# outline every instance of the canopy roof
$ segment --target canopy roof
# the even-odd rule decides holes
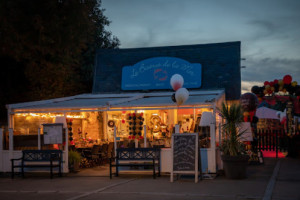
[[[78,111],[98,110],[107,111],[116,109],[120,109],[144,107],[170,107],[177,108],[177,104],[172,101],[171,97],[174,92],[157,92],[155,93],[143,93],[109,94],[83,94],[64,98],[60,98],[47,100],[30,102],[24,103],[12,104],[6,105],[10,112],[14,113],[23,112],[48,112]],[[215,103],[218,99],[225,98],[225,94],[224,90],[209,90],[205,91],[190,91],[190,95],[188,100],[182,105],[179,107],[194,107],[206,105],[211,105]]]

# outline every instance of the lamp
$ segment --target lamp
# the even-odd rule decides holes
[[[201,118],[199,125],[200,126],[210,126],[210,124],[214,123],[214,118],[212,113],[210,112],[203,112]]]

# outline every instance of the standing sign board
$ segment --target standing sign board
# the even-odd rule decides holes
[[[61,123],[55,123],[51,124],[43,124],[44,143],[45,144],[62,144],[63,142],[63,124]]]
[[[198,170],[199,172],[198,165],[199,158],[198,141],[198,134],[196,133],[180,134],[177,133],[172,135],[172,165],[170,181],[173,182],[174,173],[175,174],[195,174],[195,183],[199,182],[198,181]]]

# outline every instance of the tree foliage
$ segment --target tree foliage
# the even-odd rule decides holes
[[[0,29],[1,27],[1,54],[12,58],[23,65],[25,75],[30,84],[30,91],[33,98],[42,99],[74,94],[92,89],[86,88],[84,83],[90,78],[86,78],[86,73],[90,73],[94,62],[94,54],[96,48],[114,48],[119,46],[119,40],[104,28],[110,24],[107,18],[102,14],[104,10],[100,8],[101,4],[100,0],[48,0],[44,1],[36,0],[3,0],[1,3]]]
[[[117,48],[120,41],[104,28],[111,23],[103,13],[105,9],[101,9],[101,0],[1,0],[0,5],[0,56],[1,62],[5,64],[6,72],[7,77],[13,78],[12,80],[1,80],[1,87],[9,82],[17,82],[13,85],[22,85],[23,90],[26,90],[26,98],[24,95],[23,100],[38,100],[72,95],[85,92],[90,92],[92,88],[92,77],[94,62],[95,50],[99,48]],[[23,101],[18,98],[13,98],[4,103],[14,103],[10,101]],[[24,77],[15,77],[16,74]],[[12,88],[12,94],[15,88]]]

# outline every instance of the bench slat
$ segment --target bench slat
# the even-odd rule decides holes
[[[111,158],[110,161],[110,178],[112,178],[112,167],[116,167],[116,176],[118,176],[118,167],[123,166],[132,166],[136,167],[149,166],[157,166],[158,168],[158,176],[160,176],[160,149],[158,148],[118,148],[116,158]],[[120,163],[120,161],[128,161],[139,162],[141,163]],[[153,167],[153,178],[155,178],[155,167]],[[114,165],[112,162],[113,159],[116,159],[116,163]],[[151,162],[152,163],[147,163],[147,162]]]

